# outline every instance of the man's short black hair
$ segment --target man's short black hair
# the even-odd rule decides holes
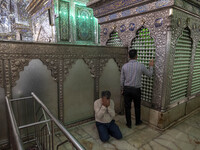
[[[137,56],[137,50],[133,49],[135,50],[131,50],[130,49],[129,54],[130,59],[135,59]]]
[[[108,99],[110,99],[111,95],[111,92],[107,90],[108,91],[102,91],[101,96],[102,94],[102,98],[105,97]]]

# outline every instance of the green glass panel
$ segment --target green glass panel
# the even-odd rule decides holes
[[[115,31],[113,31],[110,35],[110,39],[108,40],[106,44],[107,46],[111,46],[122,47],[123,45],[119,36],[117,32]]]
[[[150,36],[150,32],[149,32],[148,28],[141,27],[136,33],[136,37],[133,39],[131,49],[136,49],[138,53],[138,61],[142,63],[147,67],[149,66],[149,60],[153,58],[155,61],[155,52],[156,48],[155,47],[153,38]],[[153,85],[153,78],[155,77],[150,78],[145,75],[143,75],[142,78],[142,89],[141,87],[142,93],[142,100],[145,101],[150,102],[152,101]]]
[[[200,41],[196,49],[195,55],[194,68],[193,72],[192,85],[191,94],[195,94],[200,92]]]
[[[64,1],[60,1],[60,7],[59,16],[59,20],[60,36],[60,40],[63,41],[69,41],[69,2]]]
[[[183,32],[181,36],[180,36],[176,45],[174,59],[173,72],[171,90],[170,101],[171,103],[175,101],[179,100],[186,97],[187,95],[188,82],[189,78],[190,65],[191,57],[192,45],[192,41],[190,37],[190,33],[188,29],[186,27]]]
[[[98,43],[100,43],[100,36],[101,30],[100,29],[100,25],[98,23]]]
[[[76,35],[77,41],[89,41],[93,42],[95,41],[94,34],[94,23],[93,10],[84,6],[77,5],[75,6],[76,8],[75,7],[76,15]]]

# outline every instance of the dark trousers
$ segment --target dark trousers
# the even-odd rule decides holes
[[[137,125],[140,121],[141,109],[141,90],[140,88],[128,87],[124,87],[123,96],[124,94],[125,108],[125,113],[126,117],[127,125],[131,126],[132,125],[131,120],[131,103],[133,99],[135,111],[135,120]]]
[[[102,142],[106,142],[108,141],[110,137],[109,135],[110,135],[115,138],[117,139],[121,139],[122,137],[121,131],[120,130],[118,126],[116,125],[114,120],[113,120],[109,123],[104,123],[96,122],[96,126],[98,130],[99,136]]]

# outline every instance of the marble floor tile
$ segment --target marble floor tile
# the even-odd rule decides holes
[[[199,118],[200,114],[199,112],[197,115],[196,113],[193,117],[187,118],[186,120],[182,121],[190,126],[194,126],[192,127],[199,128],[200,130],[200,116]]]
[[[118,125],[123,136],[123,137],[127,137],[126,136],[134,134],[134,132],[137,132],[135,131],[136,129],[132,127],[131,129],[127,127],[124,123],[118,122],[115,123]]]
[[[78,128],[74,128],[70,130],[69,130],[72,135],[77,139],[83,138],[87,138],[90,137],[87,132],[86,132],[80,127],[76,127]]]
[[[139,130],[132,135],[130,135],[127,137],[125,137],[125,139],[128,143],[137,148],[139,148],[146,143],[147,143],[158,136],[159,136],[159,132],[148,127],[145,128],[141,130]]]
[[[98,132],[96,127],[95,123],[91,123],[91,124],[84,125],[79,128],[82,128],[89,136],[90,134],[90,138],[91,137],[94,139],[98,140],[99,138]]]
[[[109,143],[116,146],[114,147],[118,150],[138,150],[126,141],[122,139],[123,140],[119,140],[113,139],[112,140],[111,139]]]
[[[145,144],[145,145],[138,149],[141,150],[152,150],[152,148],[149,144]]]
[[[124,140],[120,140],[110,139],[110,141],[106,143],[102,143],[100,140],[96,140],[92,138],[88,138],[90,139],[82,139],[78,141],[88,150],[138,150],[132,146]]]
[[[174,150],[188,150],[193,149],[198,145],[194,143],[195,138],[191,136],[188,135],[188,134],[178,131],[180,130],[175,129],[171,129],[167,131],[160,136],[153,140],[160,144],[166,147],[171,150],[171,149]]]
[[[199,145],[197,146],[196,146],[194,150],[200,150],[200,145]]]
[[[108,142],[104,143],[99,139],[98,132],[94,121],[89,122],[69,129],[70,133],[84,146],[86,150],[200,150],[200,126],[199,128],[200,120],[200,112],[188,118],[177,125],[172,127],[164,132],[161,132],[151,128],[147,125],[143,124],[139,126],[134,126],[134,118],[133,121],[133,125],[131,129],[127,128],[125,124],[125,116],[116,116],[115,120],[119,127],[123,135],[123,139],[117,141],[115,138],[111,137]],[[67,149],[71,150],[71,147],[69,143],[65,143],[59,150]],[[57,143],[62,141],[66,138],[61,135],[56,138],[58,138]]]
[[[176,129],[180,131],[195,137],[199,139],[200,141],[200,129],[195,127],[193,127],[193,126],[183,122],[183,123],[180,124],[174,127]]]
[[[158,143],[154,141],[150,141],[149,143],[143,146],[140,150],[169,150],[169,149]]]
[[[180,148],[178,147],[177,147],[176,143],[173,142],[175,141],[170,141],[170,139],[167,139],[171,137],[163,138],[165,137],[162,137],[154,139],[155,142],[158,143],[163,146],[168,148],[169,149],[175,150]]]

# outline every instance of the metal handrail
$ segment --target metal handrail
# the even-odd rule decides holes
[[[81,150],[85,150],[79,143],[66,129],[63,124],[59,122],[51,113],[39,98],[32,92],[31,94],[36,101],[41,105],[44,110],[48,115],[50,118],[57,126],[62,132],[69,140],[76,149]]]
[[[12,107],[11,109],[11,104],[8,99],[7,96],[5,97],[6,101],[7,107],[10,120],[10,124],[12,129],[15,142],[15,148],[18,150],[24,150],[23,143],[20,137],[19,131],[17,125],[13,112]]]

